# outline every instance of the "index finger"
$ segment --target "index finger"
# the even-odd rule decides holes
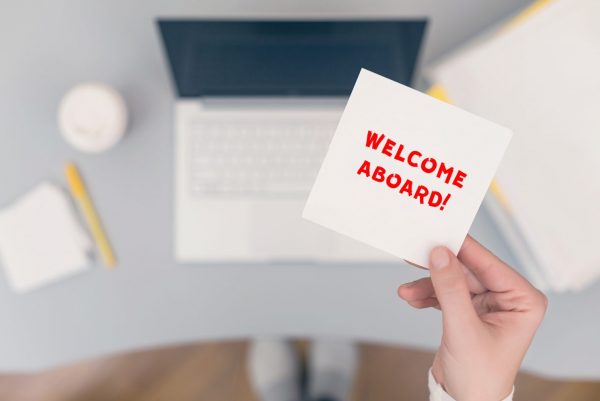
[[[528,281],[487,249],[471,237],[468,234],[457,256],[463,263],[488,290],[496,292],[503,292],[518,288],[523,288],[530,285]]]

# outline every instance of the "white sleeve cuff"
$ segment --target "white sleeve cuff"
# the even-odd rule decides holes
[[[438,384],[433,376],[431,369],[429,371],[428,385],[430,394],[430,401],[456,401],[451,396],[447,394],[440,384]],[[514,392],[514,386],[511,394],[502,401],[512,401]]]

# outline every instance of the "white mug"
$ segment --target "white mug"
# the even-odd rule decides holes
[[[127,125],[127,111],[125,101],[118,91],[106,84],[95,82],[86,82],[78,85],[71,89],[63,98],[60,104],[58,115],[58,121],[61,133],[66,141],[75,148],[81,151],[89,153],[96,153],[104,151],[112,147],[119,142],[125,133]]]

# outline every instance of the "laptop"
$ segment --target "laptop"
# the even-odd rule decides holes
[[[176,260],[182,262],[291,262],[378,261],[395,260],[392,256],[301,219],[302,209],[359,71],[363,67],[405,84],[412,84],[426,24],[425,20],[344,21],[220,20],[186,20],[160,19],[158,24],[177,96],[175,104],[175,189],[174,249]]]

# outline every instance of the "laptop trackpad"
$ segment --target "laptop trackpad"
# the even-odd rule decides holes
[[[254,248],[258,255],[264,255],[269,259],[316,259],[332,252],[337,246],[337,239],[335,234],[324,228],[308,221],[304,220],[301,216],[304,203],[300,202],[267,202],[254,205],[252,214],[253,218],[251,241]]]

